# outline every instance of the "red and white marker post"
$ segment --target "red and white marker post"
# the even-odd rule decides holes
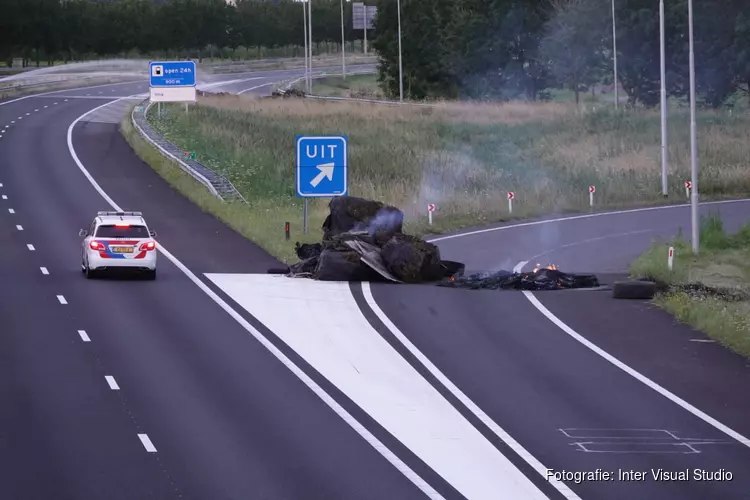
[[[669,247],[668,252],[668,267],[669,271],[673,271],[674,251],[674,247]]]
[[[590,185],[588,189],[589,195],[589,199],[590,207],[593,207],[594,203],[594,194],[596,190],[596,188],[594,185]]]
[[[515,197],[515,196],[514,192],[508,192],[507,195],[508,201],[509,213],[513,214],[512,213],[513,209],[513,201]]]
[[[686,197],[689,201],[690,199],[690,195],[692,187],[692,182],[690,181],[685,181],[684,184],[685,187]]]
[[[433,213],[436,209],[436,205],[434,204],[429,204],[427,205],[428,215],[428,221],[429,225],[432,225],[433,217]]]

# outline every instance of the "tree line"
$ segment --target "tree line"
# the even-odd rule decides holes
[[[260,48],[294,47],[294,55],[303,56],[304,33],[302,3],[292,0],[238,0],[233,4],[219,0],[0,0],[0,60],[7,61],[18,58],[40,61],[69,61],[128,54],[182,57],[235,57],[240,53],[248,54],[248,48],[256,48],[258,56],[263,53]],[[312,33],[314,45],[325,44],[335,45],[338,51],[341,43],[341,13],[339,0],[313,0],[312,5]],[[352,42],[363,38],[363,30],[352,30],[352,2],[344,1],[345,41]]]
[[[548,88],[568,88],[577,95],[597,85],[612,85],[614,76],[612,4],[609,0],[406,0],[402,4],[402,30],[404,93],[413,98],[524,98],[533,100],[544,97]],[[719,107],[738,92],[748,94],[750,83],[750,11],[746,0],[693,0],[696,91],[702,105]],[[618,79],[631,104],[654,106],[660,102],[660,39],[659,2],[655,0],[615,0],[615,17]],[[683,98],[689,93],[688,0],[665,0],[665,57],[667,93],[671,98]],[[376,38],[373,45],[380,57],[380,80],[390,96],[398,96],[398,48],[395,0],[378,0],[378,16],[375,23]]]
[[[444,98],[541,99],[549,97],[549,89],[566,88],[573,92],[577,101],[581,92],[613,85],[613,44],[611,0],[401,0],[404,89],[407,98]],[[219,0],[0,0],[0,62],[20,57],[29,60],[66,61],[131,54],[157,58],[216,57],[236,58],[254,47],[261,56],[266,48],[294,47],[293,55],[302,56],[303,32],[303,4],[294,0],[237,0],[234,4]],[[738,92],[748,93],[750,82],[750,13],[746,0],[693,0],[697,92],[703,104],[717,108]],[[618,83],[632,104],[656,106],[660,98],[659,2],[655,0],[615,0]],[[684,98],[688,90],[688,0],[665,0],[666,80],[670,97]],[[368,0],[379,8],[374,30],[368,35],[379,58],[379,81],[389,96],[398,96],[397,0]],[[341,0],[312,0],[312,34],[315,45],[341,44]],[[352,2],[344,1],[345,41],[361,40],[364,32],[352,29]]]

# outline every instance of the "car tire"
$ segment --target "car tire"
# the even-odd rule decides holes
[[[88,279],[92,279],[96,277],[96,272],[92,270],[88,267],[86,267],[84,271],[85,277]]]
[[[657,291],[657,284],[651,281],[619,281],[612,284],[612,297],[618,299],[625,299],[648,300],[653,298]]]
[[[155,269],[146,272],[146,277],[145,275],[146,280],[155,280],[156,278],[156,271]]]

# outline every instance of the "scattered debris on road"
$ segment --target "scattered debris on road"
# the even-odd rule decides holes
[[[438,286],[469,289],[491,289],[536,291],[590,288],[594,288],[600,286],[597,277],[593,275],[564,273],[553,266],[544,268],[538,267],[531,272],[517,273],[506,271],[499,271],[492,273],[478,273],[455,279],[439,282]]]

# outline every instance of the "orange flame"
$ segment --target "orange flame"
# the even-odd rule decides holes
[[[543,269],[541,265],[542,264],[537,263],[536,267],[534,267],[532,272],[536,273],[537,272],[542,269]],[[545,269],[552,270],[558,270],[557,266],[553,264],[549,264]]]

